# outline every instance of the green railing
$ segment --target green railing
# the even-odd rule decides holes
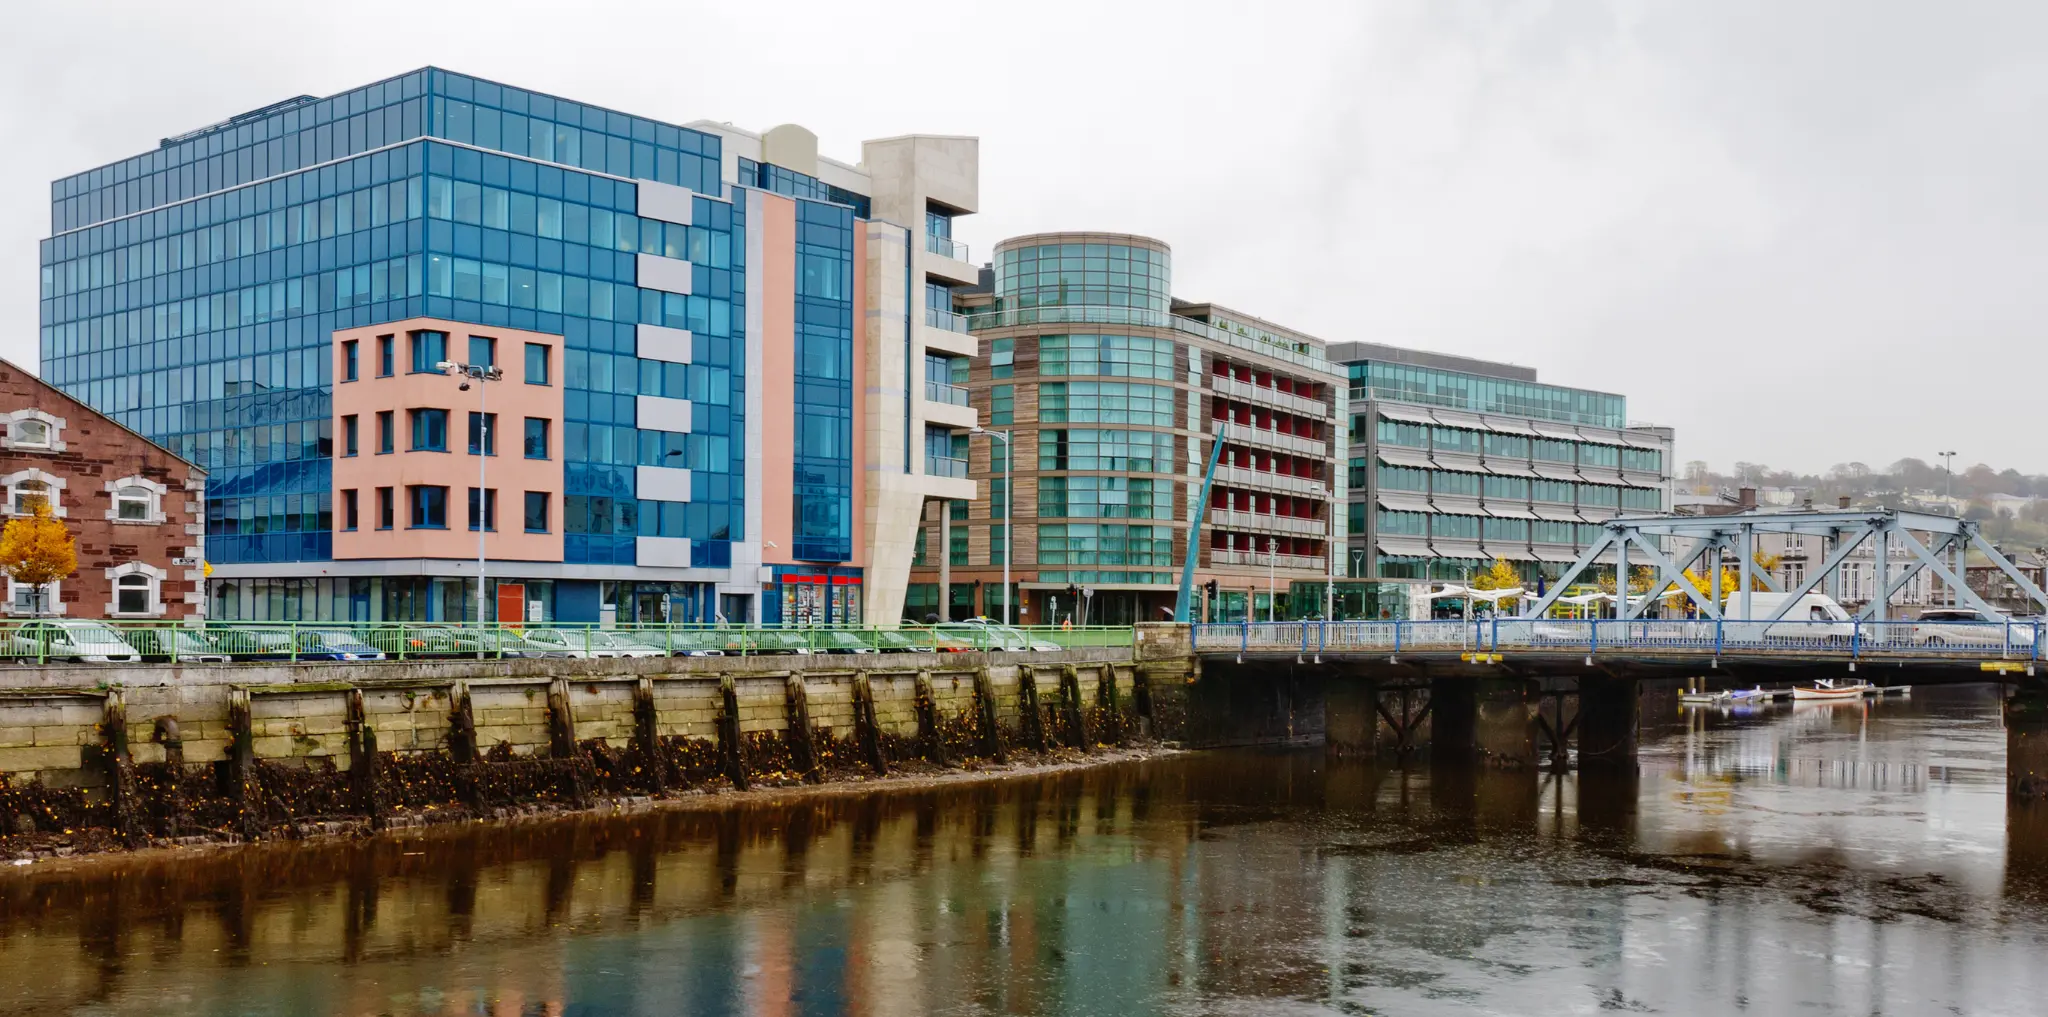
[[[55,662],[108,663],[301,662],[382,660],[796,655],[961,652],[1049,652],[1080,647],[1120,647],[1133,645],[1133,629],[1118,626],[1034,627],[962,623],[889,627],[754,627],[702,624],[604,626],[572,623],[478,624],[415,622],[215,622],[197,623],[31,619],[0,624],[0,661],[19,664]]]

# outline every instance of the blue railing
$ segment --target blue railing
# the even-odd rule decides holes
[[[1825,654],[1857,658],[1878,657],[2039,660],[2048,641],[2048,622],[2033,620],[1958,622],[1793,620],[1779,621],[1695,619],[1556,619],[1490,618],[1471,620],[1247,622],[1195,624],[1194,641],[1197,651],[1242,652],[1559,652],[1637,655],[1681,654],[1707,656],[1728,653]]]

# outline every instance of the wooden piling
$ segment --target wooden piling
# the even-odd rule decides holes
[[[256,777],[250,693],[245,689],[231,689],[229,696],[228,721],[230,736],[228,763],[229,795],[237,809],[236,829],[243,838],[253,840],[260,836],[263,828],[261,790]]]
[[[1036,667],[1023,663],[1019,668],[1019,695],[1020,735],[1035,752],[1043,753],[1048,748],[1043,714],[1038,692]]]
[[[1091,744],[1078,676],[1078,669],[1072,665],[1063,665],[1061,672],[1061,708],[1064,713],[1069,746],[1086,752]]]
[[[362,690],[350,689],[346,694],[346,723],[348,747],[350,755],[350,782],[359,812],[368,817],[372,829],[383,829],[384,819],[381,798],[379,756],[376,734],[367,721]]]
[[[1100,667],[1097,689],[1097,702],[1103,714],[1103,722],[1108,728],[1101,733],[1119,747],[1126,745],[1125,725],[1121,712],[1116,683],[1115,668],[1113,664],[1105,664]]]
[[[785,680],[785,708],[786,734],[792,758],[803,780],[808,783],[820,783],[821,775],[815,741],[815,734],[809,718],[807,687],[801,674],[792,673]]]
[[[1136,716],[1139,738],[1149,742],[1154,736],[1154,720],[1150,671],[1143,667],[1136,667],[1132,672],[1134,712]]]
[[[104,702],[100,733],[101,760],[104,766],[108,799],[115,828],[124,841],[132,845],[140,839],[142,831],[137,812],[138,806],[132,759],[130,755],[124,694],[118,689],[108,691]]]
[[[578,808],[587,802],[586,764],[578,749],[568,681],[564,678],[557,678],[550,686],[547,700],[551,757],[563,761],[569,784],[569,798]]]
[[[860,752],[877,775],[887,775],[888,768],[875,708],[869,674],[863,671],[856,674],[853,680],[853,700],[855,733]]]
[[[918,720],[919,736],[924,756],[927,760],[938,765],[947,765],[947,755],[941,723],[932,690],[929,671],[918,671],[915,680],[915,707]]]
[[[984,756],[995,763],[1007,763],[1007,756],[1000,728],[996,697],[988,667],[984,666],[974,672],[974,690],[979,721],[982,730],[981,747]]]
[[[452,761],[457,765],[465,766],[477,763],[479,755],[470,690],[466,682],[457,682],[450,688],[450,707],[449,730],[447,738],[448,750]]]
[[[157,717],[153,725],[152,741],[162,746],[164,753],[164,778],[158,793],[162,799],[164,818],[159,828],[164,836],[180,836],[185,824],[184,790],[183,785],[185,758],[181,730],[175,716],[165,715]]]
[[[717,725],[719,751],[729,779],[737,790],[747,790],[750,786],[746,764],[744,746],[741,736],[739,711],[735,681],[731,675],[723,675],[720,680],[721,710]]]
[[[641,768],[656,795],[665,795],[668,775],[668,762],[658,734],[658,715],[656,710],[653,681],[652,677],[642,677],[636,685],[634,693],[634,726],[633,749]]]

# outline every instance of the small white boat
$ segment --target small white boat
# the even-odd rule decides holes
[[[1871,692],[1872,695],[1906,695],[1910,693],[1911,685],[1901,685],[1895,686],[1874,687]]]
[[[1719,692],[1690,692],[1682,693],[1679,698],[1681,703],[1702,705],[1725,704],[1731,702],[1734,697],[1729,691]]]
[[[1820,679],[1812,686],[1794,686],[1792,697],[1796,700],[1828,700],[1857,699],[1872,694],[1875,687],[1862,680],[1845,683],[1838,683],[1829,679]]]
[[[1776,698],[1778,694],[1775,690],[1763,690],[1760,686],[1750,690],[1731,690],[1728,695],[1732,701],[1748,703],[1769,701]]]

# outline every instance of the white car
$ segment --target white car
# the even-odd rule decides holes
[[[82,620],[30,620],[8,634],[7,655],[18,659],[41,659],[99,663],[140,661],[140,652],[112,629],[97,622]]]
[[[659,653],[643,647],[632,653],[627,653],[605,632],[592,629],[570,629],[540,628],[526,630],[522,635],[526,642],[533,644],[551,655],[561,655],[576,658],[610,658],[626,656],[651,656]]]
[[[2013,619],[2003,616],[1987,616],[1969,608],[1944,608],[1923,611],[1913,625],[1912,636],[1914,642],[1926,646],[2031,646],[2035,641],[2040,619]]]

